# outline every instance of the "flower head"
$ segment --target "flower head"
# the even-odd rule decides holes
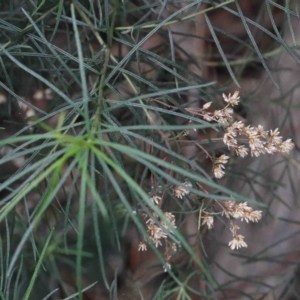
[[[213,215],[205,214],[202,218],[202,225],[207,225],[208,230],[209,229],[212,229],[213,227],[214,221],[214,219]]]
[[[189,191],[184,187],[192,187],[192,184],[189,182],[185,182],[184,181],[183,186],[177,186],[173,189],[173,193],[175,196],[176,197],[182,199],[183,197],[184,196],[190,193],[190,191]]]
[[[223,93],[222,96],[225,102],[231,105],[232,106],[238,105],[239,103],[239,98],[240,100],[239,93],[237,90],[233,95],[229,94],[228,97]]]
[[[247,247],[247,245],[244,241],[244,236],[240,235],[236,235],[229,243],[230,244],[228,244],[231,249],[231,250],[238,249],[242,247]]]
[[[140,242],[138,247],[138,251],[147,251],[147,245],[145,241],[141,242]]]

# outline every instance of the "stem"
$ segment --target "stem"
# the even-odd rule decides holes
[[[106,47],[105,52],[105,58],[103,66],[102,75],[101,74],[98,90],[98,96],[97,107],[96,111],[94,115],[94,121],[92,127],[92,131],[91,129],[92,136],[96,135],[98,126],[101,122],[101,118],[103,105],[102,104],[104,92],[105,82],[106,77],[110,58],[111,56],[111,48],[113,37],[116,20],[116,16],[118,11],[118,0],[114,0],[113,3],[113,12],[110,26],[109,26],[107,34],[108,34],[107,41],[107,45],[103,44],[104,47]]]
[[[97,130],[98,127],[101,122],[101,117],[102,103],[104,91],[105,81],[106,76],[109,62],[110,56],[110,48],[106,48],[105,51],[105,58],[103,66],[103,71],[100,80],[98,89],[99,95],[98,93],[97,107],[96,111],[94,115],[94,121],[93,123],[91,133],[93,137],[96,134]]]

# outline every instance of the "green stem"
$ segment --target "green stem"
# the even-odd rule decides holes
[[[111,48],[113,37],[118,9],[119,5],[118,0],[114,0],[113,7],[114,7],[112,16],[111,23],[108,30],[107,44],[102,46],[106,47],[105,52],[105,59],[104,61],[102,73],[100,79],[98,90],[98,96],[97,107],[96,111],[94,115],[94,119],[91,132],[93,137],[94,136],[95,136],[97,132],[97,128],[98,128],[101,121],[102,109],[103,107],[102,102],[104,97],[104,93],[105,81],[107,73],[109,63],[111,55]]]

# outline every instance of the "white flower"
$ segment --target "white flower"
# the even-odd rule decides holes
[[[138,251],[147,251],[147,246],[145,242],[145,241],[141,242],[140,242],[138,247]]]
[[[204,215],[202,223],[202,225],[207,225],[208,229],[212,229],[213,228],[214,220],[213,216],[211,215]]]
[[[237,235],[233,238],[234,239],[230,241],[229,244],[228,244],[231,249],[231,250],[238,249],[242,247],[247,247],[247,245],[244,241],[244,236],[240,235]]]
[[[224,165],[218,164],[216,166],[215,164],[213,168],[214,176],[219,179],[223,177],[225,174],[226,173],[222,170],[225,168]]]
[[[192,187],[192,184],[189,182],[185,182],[184,181],[183,186],[178,186],[173,189],[173,194],[178,198],[182,199],[183,197],[184,196],[190,193],[191,192],[187,190],[183,187],[185,186],[188,187]]]
[[[283,153],[289,153],[294,147],[294,143],[292,143],[291,139],[289,139],[283,142],[279,145],[279,151]]]
[[[229,156],[222,154],[224,155],[222,155],[215,160],[215,163],[218,164],[226,164],[228,162]]]
[[[223,93],[222,95],[225,102],[231,105],[231,106],[238,105],[239,103],[239,98],[240,100],[239,93],[237,90],[233,95],[229,94],[228,97]]]

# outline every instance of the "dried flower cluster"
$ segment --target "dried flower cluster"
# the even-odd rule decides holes
[[[186,188],[186,187],[191,188],[192,186],[193,185],[189,182],[184,182],[182,186],[176,186],[173,190],[173,192],[174,196],[180,199],[182,199],[185,195],[189,194],[189,192]]]
[[[250,150],[251,156],[257,157],[261,154],[266,154],[264,153],[272,154],[276,152],[288,153],[294,148],[294,144],[292,143],[290,139],[283,141],[281,136],[279,136],[280,132],[276,129],[269,132],[264,130],[264,128],[260,125],[256,127],[245,126],[241,121],[235,122],[230,126],[226,127],[225,132],[223,139],[224,144],[228,145],[228,148],[234,150],[238,156],[245,157]],[[244,136],[248,142],[249,149],[244,145],[238,145],[238,140],[235,138],[239,136]]]
[[[240,221],[244,221],[248,223],[251,222],[257,222],[261,219],[262,215],[262,211],[255,210],[251,207],[245,202],[238,202],[231,200],[229,201],[215,201],[221,208],[221,215],[231,220],[234,219],[239,219]],[[248,247],[244,240],[244,236],[237,234],[239,227],[230,221],[230,230],[234,238],[229,242],[229,246],[232,250],[241,248],[242,247]],[[214,214],[206,213],[202,217],[202,225],[206,225],[208,229],[212,229],[214,221]]]
[[[158,247],[162,245],[161,239],[162,240],[166,240],[168,237],[168,235],[173,233],[173,229],[176,228],[175,221],[175,217],[172,213],[166,212],[165,214],[164,212],[165,219],[169,221],[165,222],[165,221],[160,219],[154,212],[154,214],[151,218],[146,215],[144,215],[144,216],[146,220],[145,222],[147,226],[147,233],[151,241],[154,243],[155,247]],[[147,249],[146,241],[145,240],[139,244],[139,250],[146,251]],[[171,222],[171,226],[167,226],[167,222]],[[159,220],[156,222],[153,220],[155,219]],[[173,245],[172,248],[174,248]]]
[[[224,165],[228,162],[229,156],[223,155],[219,156],[214,162],[213,167],[213,172],[215,177],[217,178],[221,178],[223,177],[225,173],[224,171],[225,167]]]
[[[206,213],[204,214],[203,215],[201,219],[202,219],[202,225],[205,225],[209,228],[207,229],[211,229],[213,228],[214,220],[214,216],[211,214]]]
[[[233,109],[229,106],[235,106],[239,104],[239,99],[238,92],[235,92],[231,97],[231,93],[227,98],[223,93],[223,98],[224,100],[227,104],[224,108],[220,110],[216,110],[212,113],[207,111],[206,110],[211,106],[212,102],[209,102],[203,105],[202,110],[203,118],[207,121],[212,122],[210,121],[215,121],[219,123],[227,123],[233,120]]]
[[[234,225],[231,221],[230,231],[231,231],[233,235],[233,239],[228,244],[231,249],[231,250],[238,249],[243,247],[247,247],[247,245],[244,240],[244,236],[237,234],[237,232],[240,228],[236,225]]]
[[[144,214],[145,221],[147,228],[147,233],[149,238],[157,248],[164,244],[165,250],[164,255],[166,262],[164,267],[165,271],[172,266],[170,264],[170,260],[172,253],[177,251],[177,244],[170,239],[170,237],[173,233],[173,231],[176,227],[175,220],[175,216],[169,212],[165,212],[164,215],[165,218],[162,220],[154,212],[152,218]],[[147,251],[147,244],[145,239],[139,243],[138,251]],[[157,221],[153,220],[156,219]],[[161,242],[164,241],[164,243]]]
[[[256,127],[247,126],[241,121],[234,121],[232,107],[239,104],[239,95],[236,91],[233,95],[222,95],[226,105],[223,109],[212,112],[207,111],[211,107],[211,102],[207,103],[201,108],[184,108],[189,112],[200,117],[210,122],[217,122],[221,124],[224,130],[223,141],[226,146],[240,157],[244,157],[249,154],[256,157],[263,153],[271,154],[277,152],[288,153],[295,147],[290,139],[283,141],[278,129],[267,131],[260,125]],[[220,201],[214,200],[213,205],[211,210],[207,210],[199,209],[201,216],[201,224],[205,226],[209,229],[213,229],[215,215],[221,215],[230,220],[230,225],[229,229],[232,234],[233,238],[228,245],[232,250],[247,247],[244,236],[238,233],[239,228],[232,220],[238,220],[248,222],[258,222],[262,216],[262,211],[256,210],[249,206],[246,202],[242,203],[232,200],[228,201]],[[151,241],[156,248],[162,246],[165,248],[164,255],[166,263],[164,267],[165,271],[171,268],[170,258],[176,252],[179,244],[174,242],[174,231],[176,228],[176,220],[175,215],[170,212],[164,212],[164,217],[162,218],[153,211],[151,216],[143,212],[142,213],[147,229],[147,234],[148,238],[140,242],[138,251],[147,251],[147,241]],[[216,178],[222,178],[225,174],[225,165],[229,160],[229,156],[224,154],[214,159],[213,164],[213,173]],[[187,181],[177,186],[171,186],[170,189],[174,196],[179,199],[183,199],[189,194],[192,187],[192,183]],[[161,191],[152,193],[150,199],[160,210],[162,207],[163,197],[164,193]],[[165,105],[162,101],[156,100],[158,102]],[[218,210],[214,209],[217,204]]]
[[[222,215],[224,215],[228,218],[232,217],[232,218],[236,219],[240,219],[241,221],[245,220],[247,223],[252,222],[258,222],[261,218],[261,211],[253,210],[253,208],[249,207],[246,201],[242,203],[231,200],[230,201],[226,201],[222,203],[223,205],[223,210]]]
[[[205,104],[202,108],[202,115],[205,120],[210,121],[214,121],[223,124],[224,132],[223,141],[229,150],[233,150],[239,157],[245,157],[250,152],[252,156],[258,157],[261,154],[272,154],[276,152],[285,153],[289,153],[294,147],[294,145],[290,139],[283,141],[278,129],[267,131],[264,130],[263,126],[259,125],[256,127],[247,126],[241,121],[235,121],[230,125],[226,125],[233,121],[233,109],[229,108],[239,104],[239,93],[235,92],[233,95],[229,94],[228,97],[224,94],[222,95],[224,100],[227,104],[222,110],[216,110],[212,112],[205,111],[211,106],[211,102]],[[224,175],[225,164],[228,162],[229,157],[225,155],[222,155],[214,161],[213,170],[214,176],[221,179]]]
[[[226,103],[226,105],[223,109],[210,112],[209,109],[211,106],[212,102],[209,102],[203,105],[201,109],[193,107],[184,109],[193,115],[200,117],[209,122],[216,122],[222,125],[223,129],[224,129],[223,142],[228,148],[228,149],[233,151],[242,158],[250,154],[257,157],[261,154],[272,154],[276,152],[283,153],[288,153],[295,147],[291,139],[283,141],[283,140],[278,129],[268,131],[264,130],[263,126],[259,125],[256,127],[247,126],[241,121],[234,121],[233,114],[234,114],[233,107],[239,104],[239,93],[237,90],[233,95],[229,94],[227,97],[225,94],[222,95],[223,99]],[[229,157],[225,155],[222,155],[213,161],[213,173],[216,178],[222,178],[225,174],[224,169]],[[158,102],[164,104],[162,102],[156,101]]]
[[[150,240],[154,245],[157,248],[164,245],[164,255],[165,261],[164,270],[166,271],[171,268],[170,260],[172,256],[178,250],[178,244],[174,242],[172,238],[174,233],[174,229],[176,229],[176,220],[175,215],[170,212],[164,212],[164,218],[161,218],[153,211],[151,216],[144,213],[142,214],[144,218],[147,229],[147,235]],[[181,199],[190,192],[185,188],[192,186],[190,182],[184,182],[181,186],[177,186],[172,189],[174,196]],[[162,204],[163,197],[159,191],[150,197],[151,201],[160,208]],[[147,242],[146,237],[139,245],[138,250],[141,251],[147,251]]]
[[[172,256],[178,250],[178,244],[174,242],[173,238],[176,227],[176,218],[174,214],[170,212],[164,212],[164,217],[162,218],[153,211],[151,216],[144,213],[142,213],[147,229],[147,233],[148,239],[144,238],[144,240],[139,243],[138,251],[147,251],[147,240],[151,241],[155,247],[164,246],[164,255],[165,261],[164,270],[166,271],[171,268],[170,260]],[[230,219],[230,230],[234,238],[228,244],[232,250],[247,247],[247,245],[242,235],[238,234],[239,227],[232,222],[233,219],[239,219],[240,221],[251,222],[258,222],[262,216],[262,211],[255,210],[246,203],[240,203],[233,200],[227,201],[219,201],[215,200],[214,203],[217,203],[220,209],[219,212],[204,212],[201,217],[202,223],[200,224],[207,226],[208,229],[212,229],[214,224],[214,219],[217,213]],[[172,189],[173,195],[179,199],[182,199],[187,196],[190,192],[187,188],[191,188],[192,184],[187,181],[182,183],[182,185],[173,187]],[[150,197],[151,201],[160,208],[162,205],[163,198],[162,194],[158,192]]]

